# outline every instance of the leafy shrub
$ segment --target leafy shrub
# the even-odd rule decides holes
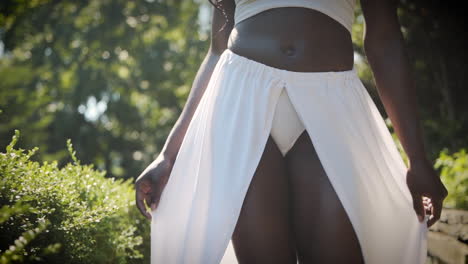
[[[32,240],[40,233],[44,231],[45,229],[50,223],[48,220],[42,219],[39,222],[39,226],[31,230],[26,231],[21,234],[14,242],[0,257],[0,263],[3,264],[14,262],[24,262],[26,256],[22,254],[25,247]],[[34,211],[29,205],[23,204],[20,200],[12,206],[6,205],[0,208],[0,224],[6,221],[14,215],[17,214]],[[60,244],[56,244],[48,246],[41,251],[42,255],[46,255],[52,253],[56,253],[60,246]],[[31,256],[30,260],[34,260],[38,261],[41,259],[37,256]]]
[[[468,156],[465,149],[463,149],[450,155],[447,149],[444,149],[436,161],[435,168],[439,169],[442,181],[448,190],[448,195],[444,201],[444,207],[463,209],[468,210]]]
[[[42,165],[29,159],[38,149],[37,147],[27,152],[13,148],[19,137],[19,131],[16,130],[12,140],[6,149],[6,153],[0,153],[0,219],[0,263],[8,263],[15,261],[41,263],[136,263],[149,262],[149,244],[142,241],[149,238],[149,222],[138,211],[135,205],[133,185],[131,179],[127,180],[110,178],[105,177],[105,171],[100,172],[93,169],[93,165],[81,165],[75,156],[70,140],[66,141],[73,163],[62,168],[57,168],[57,162],[44,162]]]

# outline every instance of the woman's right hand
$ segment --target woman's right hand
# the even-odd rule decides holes
[[[135,184],[136,196],[136,204],[141,213],[147,218],[151,221],[151,213],[147,211],[144,202],[150,207],[151,211],[155,210],[158,206],[159,202],[162,192],[166,185],[168,181],[173,165],[173,161],[160,155],[155,161],[148,166],[136,180]]]

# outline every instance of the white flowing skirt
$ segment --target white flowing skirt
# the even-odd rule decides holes
[[[407,169],[388,130],[382,117],[355,70],[335,72],[295,72],[269,66],[242,56],[226,48],[215,67],[205,92],[195,112],[182,143],[168,182],[162,194],[158,208],[152,212],[151,233],[151,264],[200,264],[237,263],[230,240],[237,222],[247,190],[262,155],[271,130],[276,106],[281,92],[285,89],[298,116],[308,133],[324,169],[350,220],[358,238],[366,264],[420,264],[425,262],[427,250],[427,226],[425,221],[419,222],[413,208],[411,195],[405,181]]]

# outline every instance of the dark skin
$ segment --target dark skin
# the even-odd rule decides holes
[[[356,235],[345,211],[332,187],[315,151],[308,133],[304,131],[284,158],[270,136],[248,191],[232,239],[239,263],[297,263],[353,263],[363,263],[362,253]],[[235,0],[223,0],[222,3],[228,17],[227,25],[224,15],[217,9],[213,8],[211,44],[207,54],[199,69],[183,111],[171,132],[158,158],[141,173],[136,182],[136,196],[137,206],[148,219],[152,217],[145,207],[145,203],[154,211],[157,207],[160,196],[169,176],[187,128],[219,58],[223,51],[228,48],[235,53],[277,68],[303,72],[326,71],[343,71],[353,69],[353,51],[351,35],[348,30],[336,21],[315,10],[297,7],[274,8],[255,15],[234,26]],[[412,195],[415,214],[422,222],[426,214],[430,215],[428,227],[432,226],[440,217],[443,201],[448,193],[425,153],[417,107],[414,83],[396,11],[397,0],[360,0],[365,22],[364,49],[373,73],[380,98],[409,159],[409,166],[406,177],[408,187]]]

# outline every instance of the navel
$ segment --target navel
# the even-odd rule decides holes
[[[292,57],[296,55],[297,53],[297,51],[295,47],[291,45],[288,45],[280,48],[283,54],[285,54],[287,56]]]

